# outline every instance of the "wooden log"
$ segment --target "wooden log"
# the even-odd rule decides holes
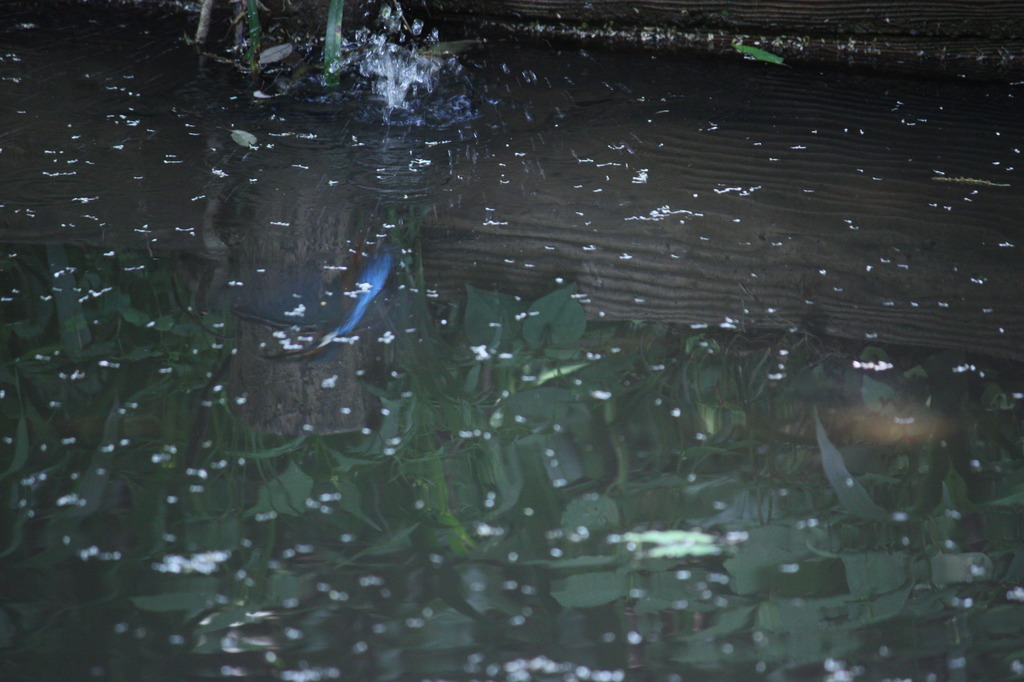
[[[765,31],[840,36],[918,35],[957,37],[969,36],[993,39],[1024,38],[1024,2],[1016,0],[997,2],[974,0],[930,0],[923,2],[895,2],[888,0],[591,0],[488,0],[432,0],[430,6],[446,14],[464,14],[478,17],[575,23],[612,22],[623,24],[672,26],[684,29],[735,32]]]
[[[1024,74],[1024,0],[1003,2],[959,1],[898,3],[877,1],[777,0],[773,2],[689,0],[598,0],[591,2],[563,0],[435,0],[426,6],[434,20],[441,20],[449,32],[477,36],[545,39],[587,46],[636,47],[664,52],[734,53],[734,43],[761,47],[786,59],[787,63],[832,64],[878,67],[900,71],[955,74],[984,78],[1016,78]]]

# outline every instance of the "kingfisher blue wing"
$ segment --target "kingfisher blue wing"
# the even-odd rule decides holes
[[[394,263],[394,258],[388,249],[382,249],[369,257],[359,275],[353,292],[348,295],[354,296],[355,301],[340,324],[301,349],[284,353],[274,357],[293,357],[310,355],[324,348],[338,337],[344,336],[354,330],[364,317],[370,303],[383,289]]]
[[[383,288],[393,266],[393,258],[389,250],[383,249],[373,255],[365,265],[356,285],[358,291],[355,304],[349,312],[342,324],[329,333],[335,336],[342,336],[352,331],[362,319],[370,303]]]

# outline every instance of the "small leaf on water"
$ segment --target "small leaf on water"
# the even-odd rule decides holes
[[[262,65],[278,62],[288,57],[293,52],[294,48],[291,42],[267,48],[259,54],[259,63]]]
[[[233,129],[231,132],[231,139],[241,146],[248,148],[254,148],[257,141],[256,136],[246,131],[237,129]]]
[[[756,60],[777,64],[784,64],[784,59],[778,55],[762,49],[751,46],[736,43],[732,46],[741,53]]]

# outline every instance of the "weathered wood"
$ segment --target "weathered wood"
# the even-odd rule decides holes
[[[288,191],[260,192],[248,206],[253,224],[268,225],[269,231],[218,231],[221,240],[231,246],[232,258],[228,268],[216,268],[220,280],[211,280],[202,295],[224,296],[225,289],[237,316],[236,352],[230,365],[227,382],[228,394],[236,398],[230,406],[243,423],[260,430],[292,436],[310,432],[331,433],[356,430],[370,424],[377,400],[362,387],[356,373],[374,365],[368,343],[333,344],[316,355],[321,361],[274,359],[282,350],[281,341],[269,323],[315,325],[324,330],[338,323],[345,305],[343,271],[335,268],[352,266],[351,249],[364,240],[350,209],[323,204],[318,187],[305,185],[290,186],[281,178],[282,170],[267,170],[262,180],[273,186],[288,186]],[[211,186],[211,194],[232,195],[235,184]]]
[[[967,74],[972,76],[1014,78],[1024,73],[1024,0],[989,2],[971,0],[897,3],[874,0],[777,0],[768,3],[751,0],[640,0],[598,0],[591,2],[568,0],[438,0],[427,5],[434,20],[442,20],[447,30],[473,35],[526,37],[591,45],[644,48],[665,52],[733,53],[733,43],[759,46],[785,58],[790,63],[832,63],[889,68],[902,71]]]
[[[1024,217],[1016,177],[982,150],[995,129],[1002,138],[1021,128],[1013,109],[986,109],[983,96],[969,102],[932,93],[921,99],[909,87],[893,94],[877,94],[889,80],[813,79],[781,69],[749,69],[633,55],[590,55],[585,59],[607,84],[628,83],[631,102],[618,105],[604,87],[592,87],[564,54],[547,65],[532,64],[515,94],[529,103],[532,125],[501,135],[499,144],[477,146],[467,181],[452,181],[450,210],[440,217],[459,239],[423,241],[430,284],[445,296],[458,297],[463,283],[535,298],[561,281],[576,283],[592,320],[650,320],[675,325],[800,331],[862,340],[970,350],[1024,360],[1024,278],[1020,278]],[[933,181],[937,173],[989,179],[991,186]],[[495,45],[496,61],[512,62]],[[955,87],[933,82],[939,93]]]
[[[579,23],[608,21],[626,24],[668,25],[680,28],[738,32],[760,31],[795,32],[819,35],[845,36],[862,35],[929,35],[954,37],[1021,38],[1024,33],[1024,1],[935,0],[902,2],[887,0],[591,0],[448,0],[433,0],[432,6],[445,13],[466,14],[482,17]]]
[[[1024,289],[1015,263],[989,264],[985,274],[1006,284],[994,290],[980,288],[942,264],[956,261],[964,246],[952,244],[925,255],[911,235],[892,234],[887,244],[868,243],[853,236],[829,239],[807,235],[775,248],[770,241],[722,241],[702,246],[674,239],[637,241],[635,234],[585,233],[542,222],[498,234],[480,235],[456,249],[431,250],[425,257],[431,264],[436,286],[454,298],[465,281],[485,289],[495,286],[530,297],[543,293],[558,277],[576,283],[584,295],[588,318],[594,321],[655,321],[671,325],[752,330],[779,330],[915,346],[972,350],[1024,361],[1024,315],[1017,313]],[[913,279],[897,266],[866,272],[863,264],[900,250],[915,255]],[[521,244],[514,259],[497,259],[493,255],[509,243]],[[573,256],[588,247],[586,261]]]

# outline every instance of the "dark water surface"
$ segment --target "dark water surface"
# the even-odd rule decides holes
[[[379,60],[332,92],[310,79],[283,93],[196,53],[179,39],[187,25],[172,17],[91,17],[67,10],[38,14],[16,7],[0,20],[0,680],[258,680],[1007,680],[1024,678],[1024,224],[1021,86],[911,80],[720,62],[490,44],[452,61],[415,62],[416,77],[436,82],[394,111],[373,90],[374,70],[404,76]]]

